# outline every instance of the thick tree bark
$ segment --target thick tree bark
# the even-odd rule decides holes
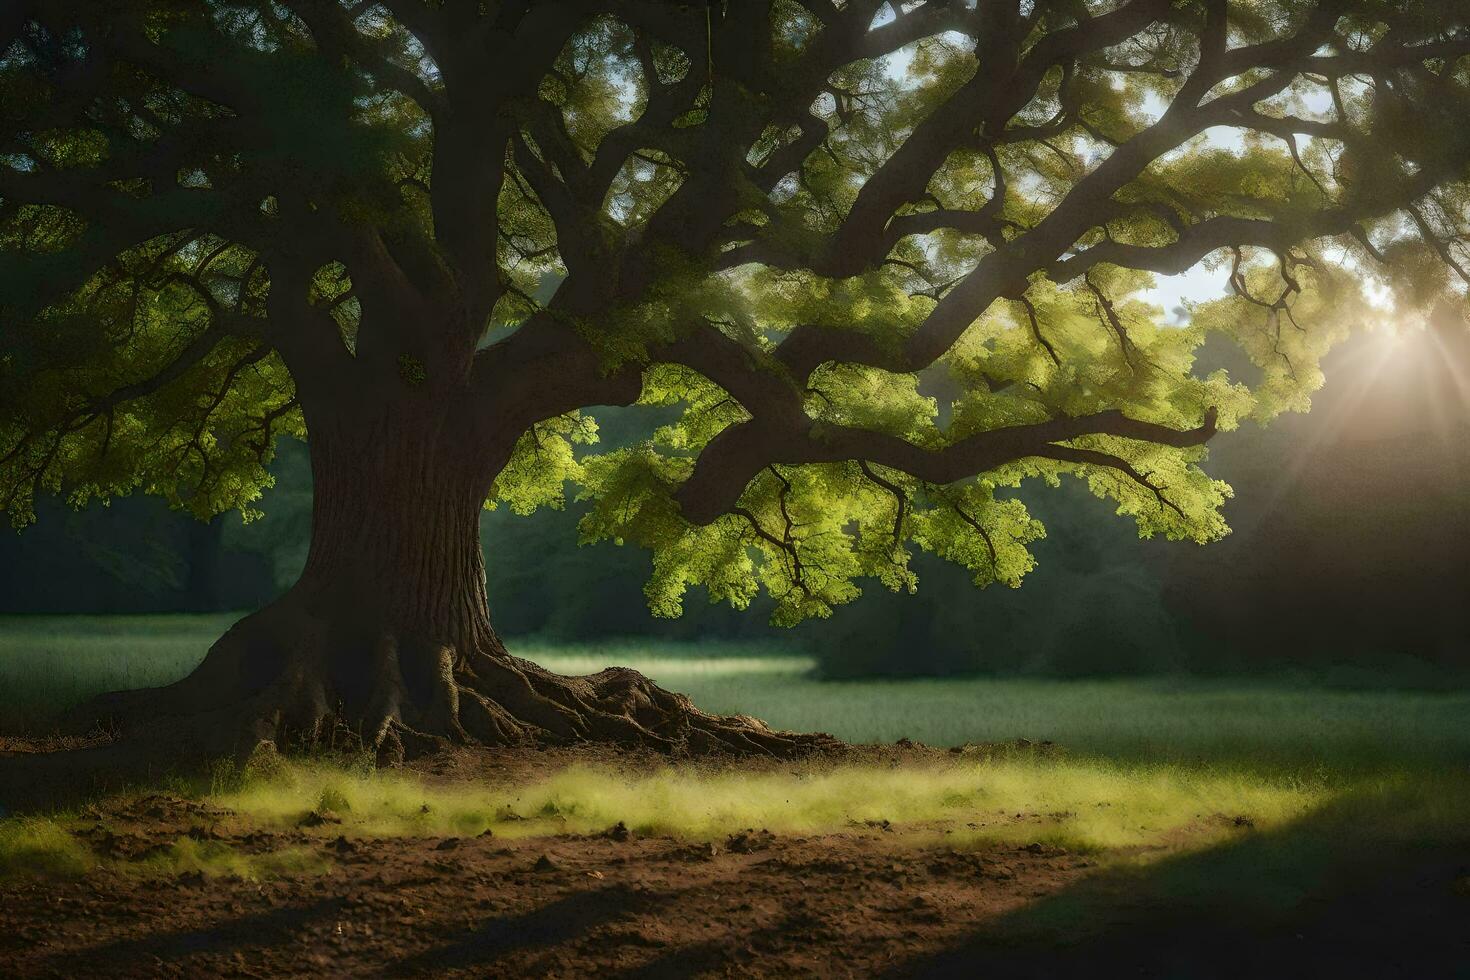
[[[423,438],[405,432],[385,438],[329,437],[311,442],[314,489],[312,532],[307,564],[295,590],[315,615],[345,624],[343,628],[365,634],[402,636],[419,646],[505,653],[489,622],[478,520],[485,493],[478,477],[479,466],[425,450]]]
[[[712,716],[627,668],[612,668],[588,677],[563,677],[508,654],[489,621],[479,529],[484,465],[478,455],[439,452],[432,428],[399,421],[391,425],[314,429],[311,446],[315,493],[310,551],[301,579],[283,597],[231,627],[192,674],[167,688],[106,695],[83,709],[83,721],[106,720],[127,732],[190,727],[192,747],[206,753],[249,753],[264,740],[282,747],[302,743],[361,741],[389,762],[451,744],[558,744],[601,740],[679,752],[727,751],[784,755],[811,750],[831,739],[774,732],[753,718]]]

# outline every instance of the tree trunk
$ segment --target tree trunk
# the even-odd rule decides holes
[[[597,740],[680,752],[727,751],[781,755],[810,750],[830,739],[773,732],[754,718],[711,716],[625,667],[583,677],[563,677],[508,654],[489,622],[479,530],[484,460],[434,451],[437,440],[424,428],[401,425],[347,433],[318,428],[310,441],[315,494],[309,556],[300,580],[284,596],[238,623],[217,642],[194,673],[167,688],[107,695],[83,709],[86,722],[107,719],[125,730],[193,725],[195,743],[205,752],[246,754],[265,740],[280,746],[348,739],[373,747],[383,762],[454,743],[555,744]]]
[[[345,646],[360,647],[368,637],[398,636],[420,654],[433,648],[505,654],[489,622],[479,524],[485,492],[476,479],[477,468],[451,460],[436,459],[409,440],[394,448],[380,440],[353,439],[312,444],[314,492],[311,539],[306,566],[293,594],[314,616],[338,624]]]

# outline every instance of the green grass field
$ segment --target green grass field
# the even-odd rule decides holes
[[[309,759],[290,761],[267,778],[215,778],[190,790],[262,826],[291,826],[309,808],[342,810],[347,833],[372,835],[474,834],[491,825],[498,836],[594,831],[620,820],[639,831],[710,840],[742,826],[764,826],[785,833],[839,832],[854,820],[886,820],[923,827],[937,818],[962,821],[943,846],[1004,846],[1035,838],[1098,856],[1105,870],[1083,886],[1007,917],[996,927],[1048,951],[1058,939],[1091,941],[1170,916],[1198,923],[1262,919],[1261,929],[1309,927],[1289,924],[1350,894],[1353,882],[1436,881],[1470,845],[1470,691],[1334,690],[1297,683],[1175,678],[1075,681],[976,678],[921,680],[820,681],[810,661],[774,648],[732,644],[616,643],[574,646],[528,639],[512,644],[516,652],[561,672],[586,673],[611,664],[632,665],[712,711],[752,713],[781,728],[825,731],[854,742],[913,740],[944,746],[1026,739],[1055,742],[1061,751],[959,754],[935,769],[862,764],[725,775],[682,765],[635,774],[579,766],[527,784],[428,784],[417,776]],[[0,730],[42,729],[55,711],[105,690],[165,683],[187,673],[232,619],[227,616],[0,618]],[[80,874],[96,860],[68,831],[65,816],[0,818],[0,874],[46,870]],[[297,854],[204,854],[183,838],[153,869],[258,876],[314,870]],[[1007,819],[1021,810],[1052,815],[1045,829]],[[1362,915],[1390,915],[1397,906],[1368,906]],[[1373,884],[1391,898],[1396,885]]]
[[[709,711],[758,715],[777,728],[824,731],[854,742],[890,742],[904,737],[938,746],[1013,740],[1054,741],[1070,755],[1152,763],[1227,765],[1280,774],[1465,771],[1470,761],[1470,691],[1333,690],[1286,682],[1173,678],[1098,680],[1050,680],[986,678],[824,681],[812,678],[812,662],[776,648],[724,643],[689,644],[617,642],[598,645],[560,645],[527,638],[511,644],[516,652],[561,672],[586,673],[614,664],[636,667],[667,687],[683,691]],[[166,683],[188,672],[234,616],[172,616],[129,617],[0,617],[0,730],[15,732],[42,727],[53,712],[101,691]]]

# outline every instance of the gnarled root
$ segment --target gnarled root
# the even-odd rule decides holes
[[[264,741],[278,746],[354,742],[376,751],[381,764],[391,764],[453,745],[540,746],[592,742],[685,755],[720,753],[790,757],[839,746],[829,735],[777,732],[752,717],[715,715],[697,709],[687,697],[659,687],[634,670],[614,667],[583,677],[562,676],[497,649],[461,650],[383,631],[367,636],[289,608],[264,610],[238,624],[218,642],[194,673],[169,687],[107,695],[82,708],[75,719],[85,725],[103,721],[127,735],[184,730],[191,742],[179,747],[200,754],[246,756]]]

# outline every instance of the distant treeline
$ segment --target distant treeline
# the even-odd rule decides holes
[[[964,570],[918,554],[919,594],[894,596],[873,582],[858,602],[790,632],[769,628],[760,604],[744,613],[691,600],[680,621],[654,620],[640,595],[649,557],[634,549],[577,545],[578,506],[521,519],[505,511],[487,512],[482,523],[493,617],[505,636],[538,633],[570,641],[636,635],[682,638],[771,638],[808,646],[830,676],[990,671],[1066,675],[1174,671],[1213,672],[1280,667],[1413,670],[1470,667],[1470,335],[1456,323],[1392,344],[1368,334],[1333,355],[1312,413],[1216,437],[1209,470],[1237,491],[1226,511],[1235,533],[1207,547],[1137,539],[1133,526],[1077,482],[1019,491],[1049,531],[1034,547],[1040,565],[1019,589],[974,589]],[[235,514],[201,525],[144,497],[75,512],[52,500],[32,529],[0,536],[0,612],[143,612],[241,609],[260,605],[291,583],[303,562],[310,517],[310,474],[304,446],[284,444],[275,468],[278,483],[261,504],[267,516],[245,526]],[[598,412],[606,443],[641,439],[650,420],[636,410]]]

